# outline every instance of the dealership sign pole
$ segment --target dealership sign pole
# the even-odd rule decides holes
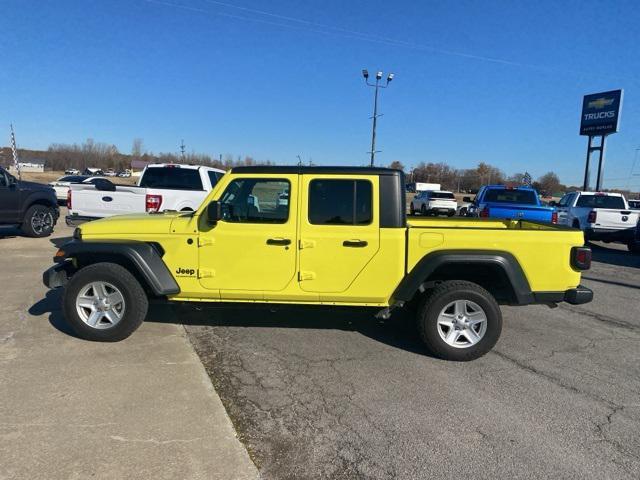
[[[599,159],[595,191],[601,191],[603,176],[604,153],[606,136],[618,131],[623,95],[623,90],[615,90],[596,94],[584,95],[583,102],[580,129],[580,135],[584,135],[588,136],[588,143],[583,190],[588,192],[590,180],[590,162],[591,154],[594,150],[599,152]],[[594,145],[594,137],[600,137],[599,145]]]

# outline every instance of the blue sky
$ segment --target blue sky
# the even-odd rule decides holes
[[[291,0],[109,0],[44,1],[4,0],[0,24],[0,126],[7,145],[9,122],[15,125],[19,147],[44,149],[52,142],[71,143],[91,139],[115,144],[122,152],[129,152],[134,137],[144,138],[145,149],[155,152],[176,151],[182,137],[190,151],[239,155],[295,164],[297,154],[318,164],[365,164],[368,159],[372,90],[364,86],[360,69],[394,71],[396,78],[381,95],[377,161],[384,165],[396,159],[411,167],[421,161],[445,161],[458,168],[471,167],[484,160],[510,173],[527,170],[535,177],[554,169],[565,183],[581,183],[587,139],[578,135],[581,98],[586,93],[625,88],[621,132],[609,137],[605,173],[605,187],[627,185],[636,148],[640,147],[640,5],[636,2],[550,1],[457,2],[352,0],[295,1]],[[630,185],[640,187],[640,176],[635,176]]]

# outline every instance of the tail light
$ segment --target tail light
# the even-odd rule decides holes
[[[155,213],[159,211],[162,203],[162,196],[160,195],[147,194],[145,200],[145,206],[146,212]]]
[[[591,249],[587,247],[573,247],[571,253],[571,263],[572,267],[578,270],[587,270],[591,267],[592,254]]]
[[[557,224],[558,222],[558,214],[555,210],[551,215],[551,223],[553,224]]]
[[[69,210],[73,209],[72,208],[72,193],[71,189],[68,189],[67,194],[66,205]]]
[[[587,219],[587,223],[595,223],[597,218],[597,211],[593,210],[589,212]]]
[[[489,216],[489,208],[487,207],[485,207],[481,209],[479,213],[479,216],[483,218],[488,218]]]

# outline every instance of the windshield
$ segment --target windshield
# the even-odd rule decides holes
[[[537,198],[535,192],[531,190],[524,190],[494,189],[490,189],[486,191],[484,199],[485,202],[503,203],[510,203],[530,205],[537,205]]]
[[[622,196],[597,195],[581,195],[576,203],[576,207],[596,208],[615,209],[619,209],[624,210],[626,207]]]
[[[176,167],[153,167],[146,170],[140,182],[140,187],[166,189],[191,190],[203,190],[202,184],[198,170]]]
[[[453,193],[449,192],[437,192],[433,191],[430,195],[432,199],[455,199]]]

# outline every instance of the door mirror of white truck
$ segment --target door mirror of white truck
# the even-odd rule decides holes
[[[216,201],[211,201],[207,207],[207,220],[209,224],[215,225],[222,218],[221,213],[221,205]]]

